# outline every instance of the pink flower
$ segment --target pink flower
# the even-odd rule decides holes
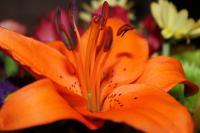
[[[41,20],[36,28],[35,35],[34,35],[36,39],[37,39],[44,42],[49,42],[57,40],[61,40],[60,36],[57,32],[57,30],[55,24],[56,9],[53,9],[53,10],[49,12],[47,16],[41,19]],[[70,26],[69,28],[69,22],[71,22],[67,20],[69,20],[69,15],[65,10],[61,10],[61,22],[65,29],[68,30],[69,30]]]
[[[23,34],[25,34],[27,30],[26,26],[25,26],[22,24],[14,20],[10,19],[5,19],[7,20],[4,20],[0,22],[0,26],[13,31]]]
[[[54,19],[56,17],[54,17],[56,12],[55,8],[54,10],[50,11],[46,17],[42,18],[37,27],[35,32],[35,36],[38,40],[46,42],[54,41],[55,40],[59,40],[60,38],[56,30]],[[65,18],[64,20],[62,16],[62,21],[64,24],[65,20]],[[66,12],[62,10],[62,13],[64,13]]]

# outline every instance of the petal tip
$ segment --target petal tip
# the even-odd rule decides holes
[[[199,91],[199,86],[195,84],[190,81],[187,81],[183,83],[185,84],[184,88],[184,95],[187,96],[191,96],[195,94]]]

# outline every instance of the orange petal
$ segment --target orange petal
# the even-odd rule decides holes
[[[43,43],[27,37],[18,34],[14,32],[12,32],[2,28],[0,28],[0,48],[5,51],[8,55],[12,56],[18,62],[23,65],[29,70],[38,75],[41,77],[46,77],[50,79],[60,85],[77,94],[81,94],[81,92],[80,88],[77,83],[78,83],[78,79],[73,75],[71,73],[68,68],[69,68],[69,64],[66,59],[64,55],[59,52],[55,49]],[[74,85],[75,83],[76,81],[76,85]]]
[[[161,56],[159,57],[155,57],[149,60],[145,66],[147,66],[146,67],[143,73],[136,82],[138,83],[142,83],[152,85],[156,87],[157,88],[164,89],[162,90],[168,91],[173,87],[179,83],[184,83],[186,86],[185,91],[187,95],[191,95],[197,92],[198,90],[198,86],[197,86],[186,79],[181,65],[180,62],[175,59],[168,57]]]
[[[50,123],[61,120],[76,120],[83,123],[84,124],[90,128],[94,128],[96,127],[92,124],[71,107],[69,106],[68,102],[61,97],[56,90],[54,85],[50,80],[46,79],[42,80],[40,80],[23,88],[16,92],[10,95],[3,106],[0,111],[0,130],[2,131],[6,131],[17,130],[31,127]]]
[[[68,50],[63,42],[59,41],[52,41],[54,42],[50,42],[46,45],[48,45],[56,49],[65,56],[67,57],[65,58],[68,58],[71,63],[75,66],[76,66],[75,63],[74,58],[72,52]]]
[[[185,107],[180,104],[173,98],[164,91],[159,89],[155,89],[154,87],[141,84],[133,84],[131,85],[122,86],[116,89],[106,98],[102,108],[102,112],[96,113],[92,113],[84,112],[86,116],[93,117],[108,120],[121,123],[125,123],[137,129],[145,132],[158,133],[193,133],[193,124],[192,119],[189,113]]]
[[[111,52],[110,56],[109,56],[105,65],[105,71],[104,69],[105,75],[111,76],[107,80],[117,83],[121,83],[119,82],[125,83],[129,83],[135,80],[142,72],[145,63],[148,57],[148,48],[146,40],[142,37],[134,30],[130,30],[125,33],[123,37],[119,36],[116,36],[118,29],[125,23],[120,20],[116,18],[114,18],[108,20],[107,25],[112,27],[114,36]]]

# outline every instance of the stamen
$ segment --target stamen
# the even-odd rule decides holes
[[[67,13],[71,13],[69,15],[72,20],[76,23],[78,16],[78,12],[76,4],[77,6],[76,1],[77,0],[70,0],[69,7],[68,6],[69,10],[70,11],[72,11]]]
[[[112,45],[113,37],[113,32],[111,27],[110,26],[105,29],[106,30],[105,33],[103,40],[102,46],[103,44],[104,47],[104,52],[105,52],[109,51]]]
[[[119,36],[123,37],[123,36],[127,31],[135,29],[134,28],[134,27],[128,24],[125,24],[119,28],[117,32],[117,36]]]
[[[85,97],[86,97],[87,93],[86,84],[84,76],[84,68],[83,64],[82,51],[80,50],[80,46],[81,45],[77,45],[77,47],[73,52],[72,50],[74,57],[74,58],[76,62],[78,71],[80,72],[78,72],[80,84],[82,85],[82,92]],[[79,43],[78,44],[81,42],[80,35],[76,26],[75,21],[74,22],[75,32],[76,32],[78,40]]]
[[[58,8],[56,15],[55,24],[56,24],[56,28],[58,32],[59,33],[60,33],[62,39],[68,49],[69,50],[71,51],[75,61],[76,65],[76,69],[78,78],[80,83],[82,87],[82,93],[86,98],[86,87],[84,79],[83,62],[82,58],[81,57],[81,53],[77,51],[80,49],[78,44],[80,43],[80,35],[76,26],[74,14],[76,13],[75,7],[73,6],[76,6],[72,3],[73,4],[70,9],[73,9],[68,11],[68,16],[67,16]],[[67,20],[67,24],[65,28],[64,25],[61,20],[63,18]],[[66,17],[70,17],[71,18],[66,19],[68,18]]]
[[[96,82],[90,85],[92,86],[90,87],[95,88],[96,102],[97,111],[99,111],[100,107],[100,83],[103,71],[104,66],[107,59],[110,53],[109,50],[111,49],[113,38],[113,32],[111,27],[109,26],[104,29],[103,34],[101,39],[100,44],[101,47],[97,47],[100,48],[100,51],[99,51],[95,60],[95,68],[94,68],[92,73],[91,76],[95,81]]]
[[[101,21],[102,21],[101,24],[100,29],[104,29],[103,28],[106,24],[109,14],[109,5],[107,1],[106,0],[103,4],[102,8],[102,12],[101,17],[102,18]]]
[[[102,58],[104,53],[108,52],[111,48],[113,39],[113,31],[111,27],[109,26],[110,27],[106,27],[103,32],[103,35],[102,35],[100,43],[96,49],[97,55],[96,53],[95,63],[94,63],[96,67],[94,68],[91,76],[92,78],[96,76],[94,75],[97,70],[98,70],[97,66],[99,66],[99,63],[101,59]]]
[[[82,92],[85,97],[87,97],[87,92],[85,79],[84,74],[85,76],[84,72],[84,68],[82,55],[82,51],[80,50],[80,46],[81,40],[79,32],[77,27],[76,24],[78,16],[78,13],[76,5],[76,0],[71,0],[69,5],[69,9],[68,16],[70,16],[70,18],[68,19],[72,20],[72,22],[74,30],[75,33],[77,38],[76,38],[78,42],[77,43],[76,49],[75,49],[72,51],[74,56],[74,58],[76,62],[77,66],[76,66],[78,71],[78,75],[79,81],[82,87]]]
[[[99,27],[100,31],[101,29],[102,31],[105,26],[109,15],[109,6],[108,2],[105,1],[103,4],[102,9],[102,11],[100,15],[96,15],[93,17],[94,21],[94,22],[99,23],[100,23]],[[93,49],[93,54],[92,52],[91,57],[92,55],[91,60],[92,58],[91,63],[91,70],[93,70],[94,66],[94,61],[95,63],[94,59],[95,61],[96,52],[99,52],[96,50],[94,51]],[[97,49],[97,45],[95,45],[95,49]]]
[[[113,32],[111,27],[109,26],[108,28],[107,26],[103,32],[103,36],[102,34],[101,40],[99,44],[96,49],[96,57],[97,57],[103,53],[101,52],[106,52],[110,50],[112,44],[113,38]]]
[[[97,110],[100,111],[100,103],[101,89],[102,89],[100,83],[101,83],[101,79],[102,77],[105,64],[111,52],[110,51],[108,52],[105,54],[104,53],[103,60],[102,58],[100,65],[99,63],[98,69],[95,80],[96,80],[95,89],[96,87],[96,97],[97,101],[96,99],[97,103]]]
[[[76,0],[70,0],[69,7],[68,6],[69,10],[68,13],[69,19],[70,20],[68,20],[72,27],[73,27],[74,33],[76,36],[74,36],[75,39],[79,41],[77,42],[80,42],[80,36],[77,26],[76,27],[78,16],[78,12],[76,4]],[[71,28],[70,26],[69,28]]]
[[[63,14],[60,8],[58,8],[56,14],[55,24],[56,26],[57,32],[60,34],[61,38],[66,45],[69,50],[74,50],[76,48],[78,40],[77,39],[77,38],[73,22],[72,21],[68,21],[67,20],[68,24],[66,28],[62,22],[62,16],[63,18],[67,18],[67,17],[64,12]],[[68,27],[70,28],[67,28]],[[74,28],[71,28],[72,27]]]
[[[100,68],[98,68],[100,61],[101,63],[101,58],[102,58],[104,53],[110,49],[112,42],[112,31],[111,27],[106,27],[103,31],[103,36],[102,34],[101,40],[97,48],[96,48],[95,63],[94,61],[95,67],[91,70],[93,70],[90,77],[94,79],[96,81],[95,79],[97,71]],[[95,86],[94,82],[92,82],[91,87],[94,88]]]

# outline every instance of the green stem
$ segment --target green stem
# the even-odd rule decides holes
[[[162,55],[167,56],[171,55],[170,54],[170,44],[166,42],[162,45]]]
[[[92,94],[89,90],[87,93],[88,99],[88,110],[91,111],[92,111]]]

